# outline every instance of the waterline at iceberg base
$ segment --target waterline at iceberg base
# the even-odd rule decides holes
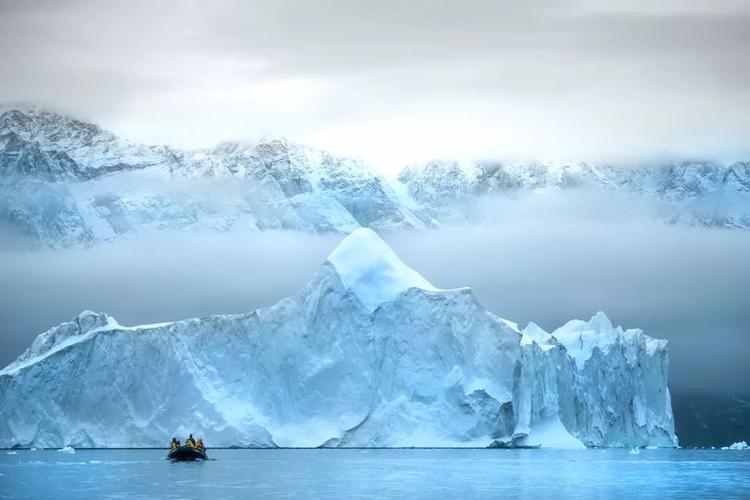
[[[0,447],[163,447],[172,436],[198,432],[211,447],[439,447],[443,446],[610,447],[677,446],[669,393],[667,341],[650,338],[640,330],[616,329],[602,312],[587,322],[575,320],[549,334],[533,324],[524,329],[483,309],[469,288],[439,290],[407,265],[370,229],[357,229],[344,239],[301,291],[273,306],[242,315],[222,315],[135,327],[121,326],[111,317],[89,311],[40,335],[23,355],[0,372]]]

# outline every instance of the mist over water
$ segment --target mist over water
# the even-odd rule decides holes
[[[750,324],[750,236],[748,232],[666,225],[655,220],[650,207],[577,199],[536,198],[520,201],[491,201],[475,208],[485,214],[482,225],[447,227],[439,230],[398,232],[382,234],[402,259],[436,286],[446,288],[470,286],[486,309],[524,325],[531,320],[550,331],[573,318],[588,319],[598,310],[605,311],[614,324],[644,329],[649,335],[670,340],[672,389],[713,392],[750,392],[750,380],[745,376]],[[73,318],[84,309],[106,312],[125,325],[158,322],[219,313],[241,313],[271,305],[301,288],[343,236],[288,232],[238,233],[162,233],[143,235],[86,249],[27,251],[0,252],[0,365],[11,362],[45,329]]]

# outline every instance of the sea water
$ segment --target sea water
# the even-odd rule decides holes
[[[87,498],[159,498],[452,498],[750,498],[750,451],[672,450],[582,450],[404,449],[333,449],[209,450],[209,461],[173,463],[165,459],[166,450],[77,450],[73,455],[54,451],[0,450],[0,498],[42,499]]]

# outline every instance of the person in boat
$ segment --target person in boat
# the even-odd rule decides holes
[[[205,451],[205,447],[203,443],[202,438],[199,438],[198,437],[196,446],[199,451]]]
[[[170,445],[170,449],[173,450],[174,450],[180,447],[180,443],[173,437],[171,442]]]
[[[186,446],[193,448],[196,448],[195,441],[192,434],[191,433],[186,441]]]

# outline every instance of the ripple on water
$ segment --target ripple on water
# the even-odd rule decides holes
[[[625,497],[636,492],[642,497],[678,496],[740,498],[750,489],[750,453],[689,450],[643,450],[637,455],[629,455],[629,450],[593,450],[571,451],[545,450],[439,450],[283,450],[213,450],[211,462],[173,464],[164,460],[161,452],[145,450],[136,451],[88,450],[75,457],[79,461],[62,461],[56,452],[31,452],[18,450],[18,458],[0,454],[0,470],[7,472],[0,482],[3,498],[192,498],[196,496],[229,497],[337,497],[384,498],[425,497],[481,498],[509,496],[543,497],[550,484],[539,479],[540,470],[555,470],[555,491],[560,500],[567,497],[600,498]]]

